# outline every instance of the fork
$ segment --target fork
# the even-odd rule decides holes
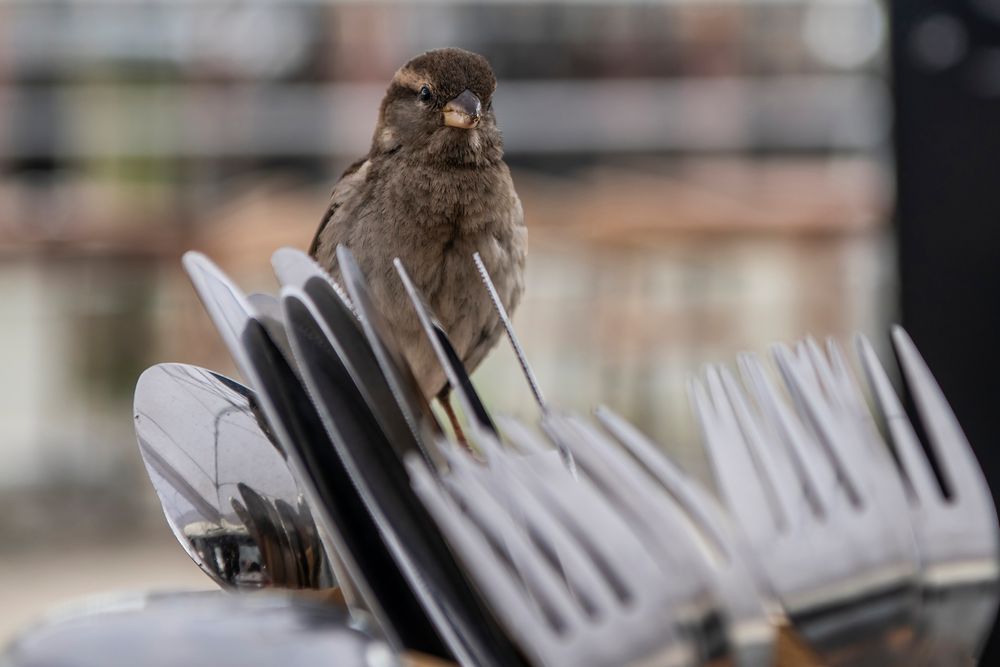
[[[725,660],[737,665],[769,665],[774,632],[753,579],[747,572],[719,514],[710,517],[711,509],[675,478],[664,483],[655,479],[641,463],[626,452],[606,434],[589,422],[576,415],[549,413],[543,422],[547,431],[572,453],[578,467],[626,519],[636,535],[663,568],[664,576],[672,581],[677,597],[676,605],[687,630],[695,638],[703,664]],[[635,450],[635,431],[628,432],[625,421],[604,410],[602,422],[616,426],[616,435],[622,435]]]
[[[704,549],[706,565],[717,593],[724,603],[729,627],[729,639],[738,665],[769,665],[777,635],[770,619],[777,611],[777,602],[769,592],[755,585],[756,578],[750,570],[749,546],[716,499],[698,482],[687,475],[651,440],[625,419],[607,407],[601,405],[595,413],[599,422],[625,451],[617,454],[623,457],[628,453],[647,477],[653,480],[688,516],[700,539],[708,547]],[[614,450],[609,450],[608,455],[615,455]]]
[[[628,453],[616,446],[604,435],[579,418],[562,419],[547,403],[493,282],[479,254],[475,253],[473,258],[530,389],[553,435],[561,430],[559,426],[577,430],[568,443],[565,438],[553,438],[565,466],[576,477],[577,469],[573,452],[582,447],[587,448],[587,458],[595,464],[590,474],[606,477],[611,468],[619,474],[610,484],[630,489],[630,496],[641,498],[638,505],[630,503],[632,509],[652,520],[650,524],[636,525],[639,538],[666,537],[666,553],[683,547],[685,535],[696,543],[695,564],[674,570],[689,573],[704,566],[703,574],[723,608],[723,628],[713,628],[715,641],[702,642],[705,660],[710,661],[716,657],[713,653],[726,654],[731,652],[735,665],[769,665],[776,635],[764,608],[773,601],[764,599],[745,567],[744,545],[738,543],[738,534],[728,528],[727,518],[714,500],[699,486],[682,473],[630,424],[607,408],[600,408],[596,415],[605,428]],[[522,449],[537,453],[546,449],[521,423],[511,419],[503,419],[503,428],[509,439],[518,441]],[[659,519],[651,517],[649,510],[659,512]]]
[[[947,489],[947,494],[938,482],[917,435],[868,339],[859,335],[856,346],[866,375],[896,455],[921,558],[922,618],[928,636],[922,664],[937,665],[974,664],[996,615],[998,591],[998,528],[997,515],[990,491],[972,450],[944,396],[909,336],[901,327],[893,327],[892,340],[907,387],[914,400],[924,432]]]
[[[662,569],[627,524],[590,481],[575,479],[556,456],[540,455],[523,457],[504,450],[487,434],[480,433],[478,440],[489,452],[490,468],[482,466],[454,445],[444,447],[452,472],[438,481],[418,457],[407,458],[412,485],[491,604],[495,614],[534,665],[620,666],[618,665],[683,667],[698,664],[694,645],[683,635],[672,582],[663,575]]]
[[[869,341],[859,336],[857,345],[872,391],[883,415],[899,464],[887,472],[886,483],[901,482],[905,505],[900,513],[908,516],[914,530],[920,562],[922,602],[919,628],[920,640],[911,650],[910,664],[941,666],[970,663],[978,652],[983,635],[995,613],[997,566],[997,521],[992,499],[973,455],[941,393],[909,338],[900,327],[892,333],[900,359],[924,415],[931,411],[924,429],[938,438],[935,453],[941,464],[955,471],[943,473],[953,480],[960,476],[952,502],[944,495],[917,437]],[[852,379],[844,355],[835,341],[829,339],[825,356],[816,341],[808,339],[797,346],[798,364],[824,390],[814,395],[824,401],[827,409],[837,413],[846,427],[854,427],[858,442],[865,442],[877,452],[888,451],[861,392]]]
[[[825,411],[817,409],[818,401],[798,400],[798,411],[787,404],[755,355],[741,355],[739,363],[749,389],[743,387],[727,369],[711,366],[705,372],[705,384],[693,378],[689,390],[721,495],[754,549],[757,570],[779,599],[791,623],[826,663],[833,665],[898,665],[910,641],[916,604],[916,557],[909,523],[885,518],[880,508],[893,505],[894,488],[885,488],[877,458],[858,446],[852,446],[851,433]],[[788,349],[777,345],[772,351],[782,374],[795,396],[811,398],[815,389]]]

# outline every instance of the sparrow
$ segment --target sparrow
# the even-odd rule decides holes
[[[333,189],[331,200],[310,246],[309,254],[340,283],[335,249],[342,243],[351,250],[369,282],[376,305],[387,320],[427,400],[438,397],[460,440],[465,440],[449,401],[450,387],[392,264],[398,256],[443,326],[470,374],[499,339],[503,327],[481,282],[472,255],[479,251],[508,313],[513,313],[523,293],[527,238],[522,207],[503,157],[502,137],[497,126],[492,103],[497,81],[485,57],[459,48],[443,48],[419,54],[396,71],[381,103],[369,153],[347,168]]]

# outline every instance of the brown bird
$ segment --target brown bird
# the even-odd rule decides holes
[[[391,262],[398,256],[435,312],[471,374],[501,335],[502,327],[478,275],[472,256],[479,251],[509,314],[522,296],[527,237],[522,208],[503,157],[501,134],[496,124],[492,102],[497,81],[486,58],[461,49],[447,48],[430,51],[413,58],[396,72],[382,101],[370,151],[346,170],[333,190],[331,200],[310,247],[310,253],[339,283],[341,279],[336,260],[336,247],[342,243],[351,250],[369,281],[376,304],[388,321],[427,399],[438,397],[460,439],[464,439],[449,401],[450,388]]]

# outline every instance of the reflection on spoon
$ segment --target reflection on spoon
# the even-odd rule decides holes
[[[181,364],[158,364],[142,374],[136,388],[134,410],[136,432],[142,457],[171,529],[193,561],[223,588],[329,588],[335,584],[312,516],[277,444],[272,439],[252,391],[235,381],[202,368]]]

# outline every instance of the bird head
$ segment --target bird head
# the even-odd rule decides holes
[[[444,48],[426,52],[412,59],[396,72],[383,100],[373,142],[373,151],[377,153],[405,152],[408,158],[434,163],[480,165],[499,161],[502,156],[502,142],[492,109],[492,97],[496,87],[496,80],[488,61],[480,55],[457,48]]]

